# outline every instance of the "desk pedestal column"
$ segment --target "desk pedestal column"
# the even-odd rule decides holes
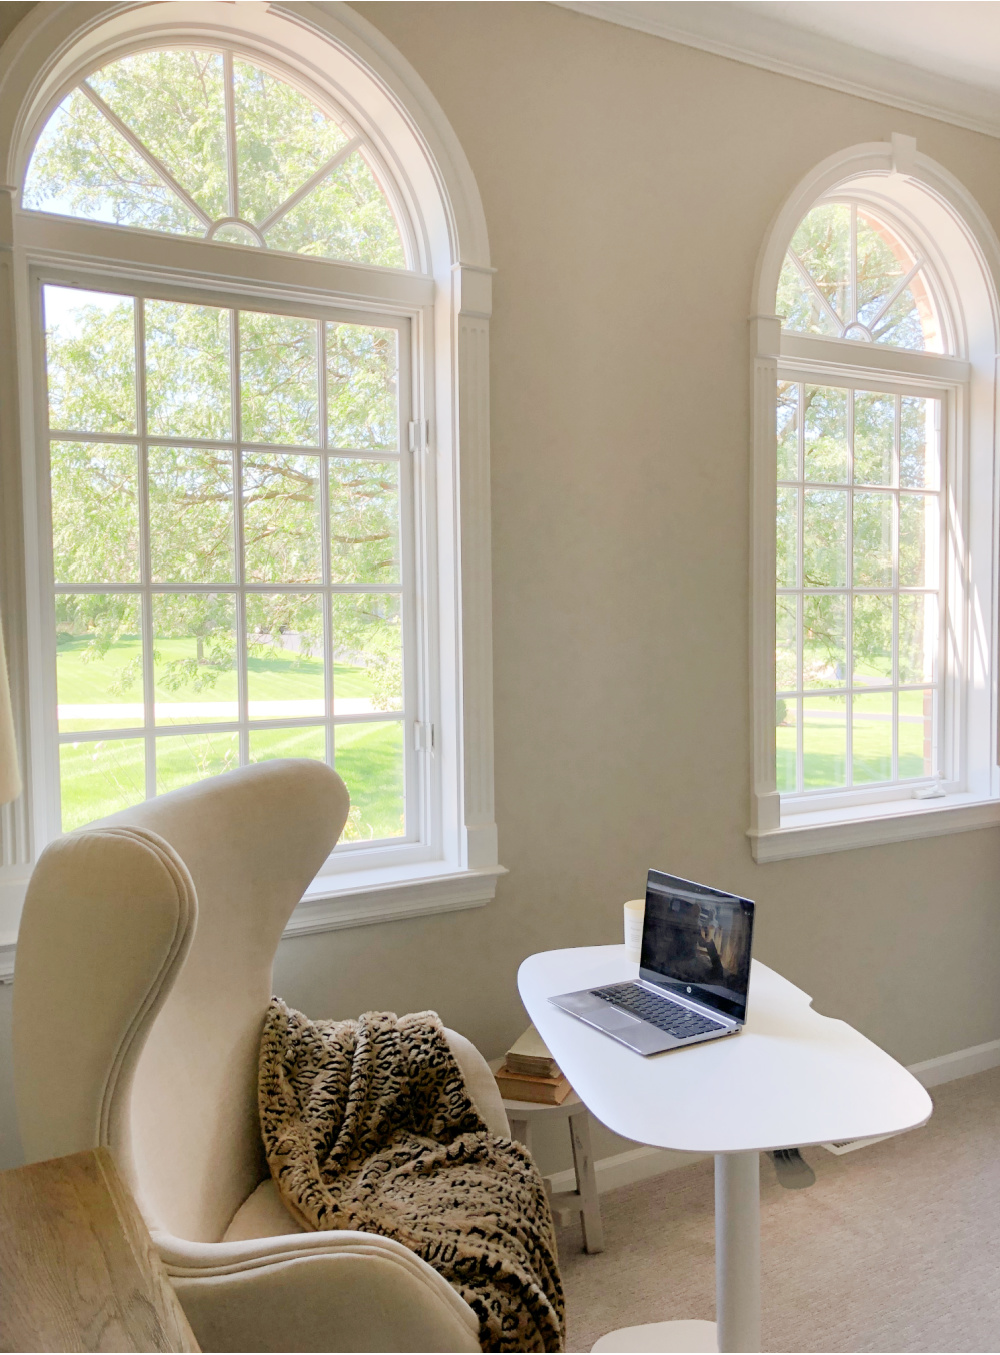
[[[716,1315],[718,1348],[719,1352],[753,1352],[761,1349],[759,1154],[755,1151],[715,1155],[715,1195]]]
[[[722,1352],[759,1352],[761,1348],[759,1155],[757,1151],[715,1155],[715,1219],[716,1323],[694,1320],[659,1323],[617,1330],[601,1337],[591,1349],[595,1352]]]

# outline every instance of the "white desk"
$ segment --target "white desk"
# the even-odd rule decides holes
[[[715,1154],[717,1324],[690,1321],[629,1328],[602,1338],[593,1349],[627,1351],[758,1351],[760,1345],[759,1151],[898,1132],[924,1124],[933,1106],[924,1088],[901,1065],[845,1023],[815,1014],[808,995],[759,962],[753,961],[746,1027],[738,1036],[645,1059],[547,1002],[551,995],[637,977],[637,965],[627,960],[623,945],[551,951],[529,957],[518,972],[519,991],[529,1016],[578,1095],[596,1117],[616,1133],[637,1142],[678,1150]]]

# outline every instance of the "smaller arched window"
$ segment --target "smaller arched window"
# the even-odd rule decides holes
[[[777,311],[788,331],[859,340],[917,351],[944,352],[939,306],[927,262],[906,240],[903,230],[858,202],[836,201],[824,202],[809,211],[798,226],[785,257],[778,288]]]
[[[31,160],[23,196],[25,208],[149,230],[393,268],[407,267],[402,233],[378,173],[375,153],[341,111],[321,107],[315,97],[235,52],[186,48],[143,51],[111,63],[92,73],[62,100],[43,130]]]
[[[961,192],[934,168],[935,189],[894,169],[896,147],[845,153],[846,175],[831,161],[790,200],[761,261],[759,315],[755,361],[758,401],[755,465],[769,492],[760,498],[755,537],[775,563],[767,599],[755,602],[755,827],[758,860],[914,835],[913,799],[955,806],[962,795],[996,796],[1000,788],[991,748],[991,709],[981,676],[997,645],[981,621],[996,614],[992,601],[993,475],[992,395],[997,326],[996,300],[981,246],[948,198]],[[910,829],[885,830],[886,814],[907,812]]]

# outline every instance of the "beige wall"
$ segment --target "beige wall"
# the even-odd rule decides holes
[[[479,179],[497,271],[493,331],[493,504],[497,815],[505,877],[490,908],[303,938],[282,946],[275,989],[314,1016],[347,1016],[367,1007],[434,1008],[493,1056],[525,1026],[514,980],[521,959],[541,948],[619,940],[621,901],[640,892],[651,864],[745,893],[759,901],[759,955],[815,996],[817,1009],[847,1019],[907,1063],[1000,1037],[1000,836],[995,829],[756,867],[749,852],[748,599],[748,313],[754,263],[769,221],[796,182],[823,157],[851,144],[907,133],[965,184],[1000,227],[1000,144],[995,140],[606,24],[546,4],[382,3],[357,6],[414,64],[448,115]],[[0,989],[0,1025],[11,991]],[[559,1165],[551,1143],[543,1165]]]

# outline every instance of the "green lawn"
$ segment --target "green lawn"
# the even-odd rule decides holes
[[[335,763],[351,794],[352,809],[343,840],[363,840],[400,836],[403,831],[403,757],[401,721],[383,721],[336,726]],[[60,746],[63,829],[67,831],[141,801],[145,795],[143,739],[113,739]],[[70,639],[59,645],[57,666],[60,705],[141,703],[141,681],[119,694],[109,690],[119,672],[141,653],[138,637],[123,637],[102,660],[87,660],[85,640]],[[166,735],[157,739],[156,776],[159,793],[238,766],[238,739],[236,734]],[[323,663],[312,658],[296,662],[292,655],[249,659],[250,699],[261,700],[323,699]],[[325,733],[322,727],[298,727],[286,729],[250,731],[250,761],[283,757],[325,757]],[[157,701],[190,702],[235,702],[237,695],[236,673],[221,672],[213,686],[200,691],[192,682],[171,693],[157,689]],[[371,692],[365,670],[337,663],[334,670],[335,692],[342,697],[367,697]],[[194,639],[159,640],[156,645],[163,661],[195,656]],[[107,720],[62,721],[63,732],[101,727]],[[114,719],[115,727],[141,726],[141,718]]]
[[[99,659],[88,658],[86,638],[60,638],[57,655],[58,700],[60,705],[105,704],[134,704],[143,702],[140,637],[124,636]],[[251,700],[281,700],[322,699],[324,694],[323,665],[321,659],[269,656],[248,659],[248,687]],[[167,690],[159,679],[155,685],[156,702],[187,703],[236,702],[238,693],[236,671],[207,668],[201,672],[202,686],[191,680],[172,690]],[[334,696],[350,698],[371,696],[371,687],[364,669],[341,664],[334,664]],[[159,639],[154,646],[159,658],[156,677],[169,662],[197,657],[194,637]],[[100,722],[78,719],[62,723],[62,732],[103,727]],[[114,690],[122,671],[132,664],[133,680],[125,690]],[[141,726],[141,718],[124,718],[116,727]]]
[[[802,729],[804,790],[843,786],[846,782],[846,704],[844,700],[805,697],[806,713]],[[853,780],[855,785],[885,781],[891,778],[891,719],[877,720],[857,719],[853,725]],[[898,766],[900,779],[921,777],[926,774],[924,759],[924,723],[921,719],[899,724]],[[796,730],[793,715],[794,703],[789,700],[786,721],[776,729],[777,786],[780,791],[795,791]],[[889,692],[864,696],[856,690],[862,713],[891,716],[892,702]],[[899,698],[899,715],[923,717],[923,696],[921,692],[902,692]],[[835,717],[818,718],[814,712],[826,709]]]

